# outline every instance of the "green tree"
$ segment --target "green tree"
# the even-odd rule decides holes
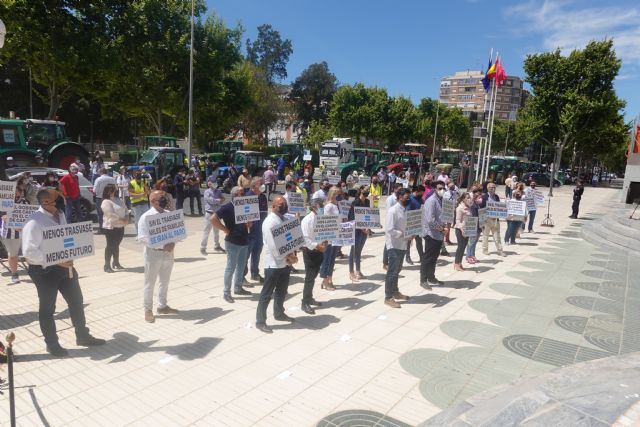
[[[326,124],[333,96],[337,89],[338,85],[336,76],[330,72],[326,62],[312,64],[300,74],[293,83],[291,88],[291,92],[289,96],[295,109],[298,124],[302,129],[306,129],[312,121],[318,121]]]
[[[337,135],[353,137],[357,140],[362,137],[380,140],[385,140],[389,134],[389,98],[385,89],[365,87],[361,82],[352,86],[346,85],[339,88],[334,95],[332,106],[329,116],[329,120]]]
[[[310,124],[307,133],[304,138],[303,142],[306,147],[319,149],[321,143],[332,138],[332,129],[328,125],[316,120],[312,120]]]
[[[247,59],[254,64],[263,70],[268,81],[272,83],[277,80],[281,80],[287,77],[286,65],[292,52],[292,42],[288,39],[282,40],[279,32],[274,30],[270,24],[265,24],[258,27],[258,34],[256,40],[252,42],[249,38],[246,42],[247,52]]]
[[[445,147],[454,148],[471,149],[471,124],[468,118],[464,116],[462,110],[458,108],[450,108],[434,99],[428,98],[423,98],[417,108],[420,115],[420,119],[418,129],[418,139],[430,145],[433,141],[434,133],[436,136],[436,147]],[[437,134],[435,127],[437,121]]]
[[[562,56],[559,50],[548,53],[528,55],[524,63],[527,82],[531,85],[532,93],[526,108],[527,120],[525,124],[526,131],[529,136],[546,142],[554,149],[553,176],[561,163],[563,151],[573,145],[574,153],[593,144],[607,145],[624,138],[624,134],[618,135],[619,128],[612,129],[608,124],[620,122],[621,110],[625,103],[617,97],[613,87],[613,82],[618,73],[621,63],[614,52],[612,40],[591,41],[583,50],[574,50],[567,56]],[[616,132],[615,136],[605,136],[605,132]],[[548,193],[553,195],[553,186]]]
[[[407,98],[400,96],[388,99],[388,129],[386,139],[390,144],[398,145],[417,140],[417,133],[420,116],[418,111],[412,102]]]
[[[500,120],[496,119],[494,122],[494,126],[492,138],[492,152],[497,153],[502,151],[506,156],[506,151],[518,148],[524,148],[518,144],[518,140],[516,138],[516,121]]]

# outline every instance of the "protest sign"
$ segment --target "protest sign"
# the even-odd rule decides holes
[[[236,224],[240,224],[260,220],[259,203],[258,196],[256,195],[250,196],[234,197],[232,200],[234,207],[235,220]]]
[[[526,217],[525,216],[517,215],[512,215],[511,221],[517,221],[524,222]]]
[[[369,185],[371,184],[371,177],[362,175],[358,179],[358,186]]]
[[[484,208],[479,208],[478,211],[478,216],[479,226],[483,228],[486,223],[487,215],[487,209],[486,207]]]
[[[533,197],[535,201],[536,205],[538,205],[539,206],[544,204],[545,200],[545,198],[544,193],[538,190],[534,190],[533,192],[532,190]]]
[[[304,244],[304,238],[300,224],[300,221],[296,218],[289,219],[271,228],[271,232],[277,249],[277,252],[280,256],[287,255],[301,248]]]
[[[353,202],[349,200],[342,200],[338,202],[338,205],[341,217],[347,218],[352,204]]]
[[[172,243],[183,240],[187,237],[183,214],[183,210],[177,210],[175,211],[168,211],[145,217],[149,233],[149,246],[153,248],[161,248],[168,243]]]
[[[10,212],[14,208],[14,204],[16,188],[17,181],[0,181],[0,211],[6,212]]]
[[[406,220],[405,236],[413,236],[417,235],[419,236],[423,234],[422,209],[406,211]]]
[[[455,217],[455,206],[456,200],[451,200],[443,199],[442,204],[441,222],[446,223],[454,223]]]
[[[488,200],[486,204],[487,212],[487,218],[502,219],[506,219],[508,214],[507,211],[507,207],[506,202],[499,202]]]
[[[91,221],[42,228],[42,250],[44,254],[43,268],[49,266],[80,258],[87,257],[93,255],[95,251],[93,239],[93,226]]]
[[[528,211],[535,211],[537,208],[535,199],[531,197],[532,198],[527,198],[525,199],[527,212]]]
[[[515,200],[508,200],[507,203],[507,214],[510,215],[514,215],[525,216],[526,214],[526,203],[525,201]]]
[[[380,212],[379,208],[354,207],[355,221],[355,229],[364,229],[377,228],[381,227],[380,220]]]
[[[330,242],[334,246],[351,246],[355,244],[355,225],[354,220],[350,222],[344,222],[340,224],[340,230],[338,234],[338,238]]]
[[[474,217],[468,216],[464,219],[464,236],[467,237],[475,237],[477,236],[478,226],[478,217]]]
[[[288,192],[287,197],[288,211],[293,214],[298,213],[304,213],[306,212],[303,194],[294,192]]]
[[[319,241],[332,240],[337,239],[340,228],[340,215],[323,215],[316,217],[316,222],[314,228],[315,241]]]
[[[327,178],[330,184],[335,185],[339,183],[341,179],[340,176],[341,175],[328,175]]]
[[[397,178],[396,181],[396,183],[400,184],[404,187],[402,188],[408,188],[409,182],[407,179]]]
[[[7,223],[6,227],[10,229],[22,229],[32,214],[39,209],[39,205],[19,204],[15,204],[13,210],[8,214]]]

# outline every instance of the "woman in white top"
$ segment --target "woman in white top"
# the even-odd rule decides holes
[[[113,184],[107,184],[102,194],[103,200],[101,206],[103,213],[103,230],[106,238],[105,259],[104,272],[113,273],[115,269],[123,269],[119,262],[119,247],[124,235],[124,228],[128,222],[128,212],[122,201],[116,197],[116,186]],[[113,265],[110,264],[113,257]]]
[[[341,247],[329,244],[323,254],[323,260],[320,269],[320,277],[323,278],[322,287],[323,289],[334,290],[336,289],[333,283],[332,277],[335,264],[335,260],[338,250]],[[329,191],[327,197],[327,202],[324,207],[323,215],[335,215],[340,216],[340,210],[339,212],[338,202],[342,195],[342,191],[340,187],[334,185]]]

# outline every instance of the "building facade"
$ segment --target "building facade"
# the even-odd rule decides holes
[[[439,101],[450,107],[458,107],[467,115],[474,113],[481,113],[489,110],[489,93],[485,92],[482,82],[484,75],[482,71],[469,71],[456,72],[453,76],[443,77],[440,82]],[[516,121],[518,110],[523,106],[523,82],[519,77],[509,76],[497,90],[496,111],[495,118],[503,120]]]

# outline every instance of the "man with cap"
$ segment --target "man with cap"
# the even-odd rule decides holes
[[[75,332],[77,346],[95,346],[105,344],[105,340],[93,337],[87,328],[83,302],[83,298],[78,279],[78,274],[74,267],[72,260],[45,267],[45,255],[43,245],[43,228],[68,224],[63,211],[65,207],[63,196],[54,189],[45,188],[38,191],[37,198],[40,208],[33,214],[25,225],[22,232],[22,252],[28,264],[28,273],[36,287],[39,301],[39,311],[38,315],[40,328],[45,340],[47,352],[56,357],[64,357],[68,355],[68,351],[61,346],[58,339],[54,317],[56,303],[58,292],[62,294],[68,305],[69,313]]]

